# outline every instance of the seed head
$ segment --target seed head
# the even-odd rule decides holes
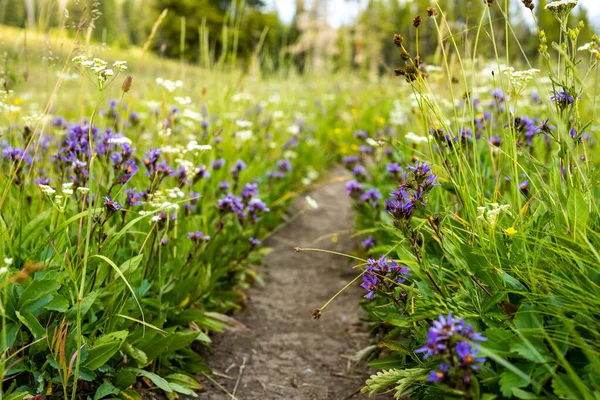
[[[130,89],[132,85],[133,78],[130,74],[125,80],[122,85],[122,91],[125,93],[127,93]]]
[[[495,1],[496,0],[484,0],[484,3],[488,5],[489,7],[493,6],[493,5]]]
[[[535,9],[534,8],[534,5],[532,0],[522,0],[523,5],[527,8],[531,10]]]
[[[433,17],[437,16],[438,13],[436,9],[432,7],[428,7],[427,9],[427,13],[429,17]]]
[[[422,21],[422,19],[420,15],[417,15],[413,20],[413,26],[416,28],[418,28]]]
[[[410,59],[410,55],[403,47],[400,54],[400,55],[403,60],[406,61]]]
[[[402,47],[403,41],[404,40],[403,36],[402,36],[398,34],[394,34],[393,40],[395,45],[398,47]]]
[[[313,319],[318,320],[321,316],[321,310],[320,308],[316,308],[313,312],[312,315]]]

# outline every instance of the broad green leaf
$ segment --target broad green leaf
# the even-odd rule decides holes
[[[62,312],[66,312],[69,308],[69,303],[63,296],[59,295],[54,295],[54,297],[44,308],[47,310]]]
[[[529,384],[529,380],[522,377],[514,373],[513,371],[506,369],[500,375],[500,390],[504,396],[509,397],[513,396],[513,388],[526,388]]]
[[[539,396],[533,393],[514,387],[512,390],[513,395],[518,398],[521,399],[537,399],[540,397]]]
[[[194,397],[198,397],[196,393],[191,389],[185,386],[183,386],[177,383],[172,382],[168,382],[170,388],[173,392],[177,392],[178,393],[183,394]]]
[[[36,318],[30,313],[21,313],[17,311],[16,314],[17,318],[31,331],[36,340],[42,338],[46,335],[46,331]]]
[[[59,282],[55,280],[32,280],[29,284],[21,294],[17,306],[18,310],[23,311],[23,308],[29,304],[33,303],[40,299],[49,294],[57,291],[61,286]]]
[[[89,348],[88,357],[83,366],[88,368],[93,371],[101,367],[117,353],[125,341],[128,335],[128,331],[117,331],[102,336],[96,340],[93,347]]]
[[[20,324],[14,324],[8,323],[0,333],[0,353],[3,353],[7,349],[11,348],[13,345],[17,335],[21,326]],[[4,338],[6,338],[6,342],[4,342]]]
[[[569,197],[567,205],[567,209],[571,225],[571,230],[576,233],[580,230],[585,230],[588,224],[590,215],[589,211],[589,207],[582,193],[578,191],[573,191]]]
[[[93,400],[99,400],[110,395],[115,395],[119,393],[119,389],[115,387],[112,383],[108,382],[103,382],[98,388],[95,393]]]
[[[124,262],[123,262],[119,268],[122,273],[124,274],[130,272],[128,273],[133,273],[138,268],[140,264],[143,259],[143,254],[138,254],[140,255],[135,256]]]
[[[121,271],[114,262],[105,256],[101,255],[94,255],[89,258],[98,258],[104,261],[110,265],[125,283],[132,294],[135,301],[141,313],[142,317],[142,321],[144,321],[144,313],[135,293],[129,282],[125,277]]]
[[[168,382],[163,378],[156,374],[145,370],[134,368],[128,368],[126,369],[141,377],[145,377],[152,381],[155,385],[161,389],[166,392],[171,392],[173,391],[170,386]]]
[[[170,383],[176,383],[194,390],[201,390],[202,386],[197,379],[187,375],[180,373],[174,373],[164,377]]]

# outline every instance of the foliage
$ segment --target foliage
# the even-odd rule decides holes
[[[442,68],[421,68],[417,44],[398,36],[394,38],[405,64],[396,72],[404,78],[404,97],[398,99],[391,118],[410,123],[402,137],[360,131],[355,134],[355,145],[361,152],[343,160],[356,179],[348,183],[347,192],[355,200],[358,232],[364,237],[363,248],[373,258],[360,263],[367,300],[363,303],[380,341],[380,357],[370,365],[387,370],[369,379],[364,391],[374,392],[396,385],[396,397],[433,398],[596,398],[600,393],[597,337],[598,269],[598,162],[594,156],[598,143],[594,117],[598,37],[584,37],[584,22],[572,22],[571,12],[576,1],[552,2],[542,11],[554,19],[560,33],[555,42],[543,31],[538,31],[540,63],[522,72],[510,67],[512,57],[500,56],[493,35],[490,44],[496,58],[482,65],[474,53],[464,53],[452,36],[442,37]],[[493,24],[507,24],[492,17],[507,11],[500,0],[481,11],[480,23],[468,40],[479,43],[483,31],[494,32]],[[443,340],[429,329],[429,321],[450,313],[467,321]],[[471,348],[455,343],[468,324],[488,338]],[[457,362],[467,365],[483,355],[488,360],[468,374],[450,375]],[[440,29],[446,9],[429,9],[429,23]],[[404,280],[397,280],[391,272],[400,268],[411,270]],[[408,381],[400,373],[421,370],[419,378]],[[445,353],[455,347],[462,361]],[[438,365],[440,355],[448,364]],[[430,348],[423,358],[417,354]]]
[[[370,120],[372,111],[356,111],[359,95],[348,98],[346,94],[365,89],[342,82],[317,82],[304,86],[292,80],[269,82],[256,80],[241,73],[207,75],[199,69],[165,61],[131,49],[132,63],[113,61],[118,52],[66,42],[48,42],[31,34],[27,53],[12,50],[21,32],[3,31],[16,39],[0,45],[11,51],[2,76],[2,156],[0,160],[0,215],[1,361],[2,395],[8,398],[42,395],[49,397],[138,398],[137,390],[160,390],[172,397],[177,393],[191,395],[202,387],[198,377],[210,372],[197,350],[210,345],[210,333],[222,331],[237,323],[229,315],[244,306],[244,290],[258,277],[254,267],[269,250],[260,243],[281,225],[287,207],[296,194],[316,182],[347,138],[355,122]],[[27,61],[31,54],[45,54],[52,45],[53,58],[44,63]],[[96,54],[111,58],[110,63],[91,57]],[[75,46],[79,53],[64,53]]]

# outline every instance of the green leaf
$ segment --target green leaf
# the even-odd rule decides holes
[[[94,396],[93,400],[99,400],[110,395],[115,395],[119,393],[119,389],[115,387],[112,383],[108,382],[103,382],[98,388]]]
[[[510,346],[512,352],[517,353],[527,360],[539,363],[551,362],[552,358],[542,340],[535,338],[528,339],[524,336],[522,336],[512,342]]]
[[[69,303],[63,296],[59,295],[55,295],[53,299],[44,307],[47,310],[62,312],[66,312],[69,308]]]
[[[0,334],[0,353],[3,353],[6,349],[10,349],[13,345],[21,326],[20,324],[12,324],[8,323],[4,328]],[[4,338],[6,338],[6,342],[4,342]]]
[[[513,395],[518,398],[521,399],[537,399],[540,397],[539,396],[533,393],[514,387],[512,390]]]
[[[138,254],[140,255],[135,256],[124,262],[123,262],[119,268],[122,273],[124,274],[128,272],[132,273],[136,271],[139,266],[143,258],[143,254]]]
[[[191,389],[187,387],[181,385],[177,383],[172,382],[168,382],[169,386],[173,392],[175,392],[183,394],[194,397],[198,397],[196,393]]]
[[[136,348],[132,345],[128,343],[123,348],[126,353],[132,358],[136,361],[137,365],[141,368],[145,367],[148,363],[148,358],[146,354],[142,351]]]
[[[58,290],[61,286],[59,282],[55,280],[32,280],[21,294],[16,308],[20,311],[28,311],[24,309],[29,305],[32,305],[45,296]],[[46,305],[52,298],[43,304]]]
[[[131,370],[124,368],[118,370],[115,380],[115,386],[121,389],[126,389],[136,383],[136,374]],[[119,397],[122,397],[120,393]]]
[[[173,391],[168,383],[165,379],[154,373],[140,369],[134,368],[126,368],[130,371],[136,375],[142,377],[146,377],[159,388],[168,393]]]
[[[180,373],[175,373],[167,376],[164,378],[170,383],[175,383],[186,387],[195,390],[201,390],[202,386],[197,379],[187,375]]]
[[[142,321],[144,321],[144,312],[132,287],[121,271],[112,260],[105,256],[101,255],[94,255],[89,258],[98,258],[104,261],[110,265],[125,283],[132,295],[141,313],[142,317]]]
[[[30,313],[21,313],[18,311],[16,311],[16,315],[19,320],[31,331],[33,335],[36,340],[42,338],[46,336],[46,331],[36,318]]]
[[[588,224],[590,215],[589,207],[582,193],[577,191],[573,191],[570,196],[567,203],[567,210],[572,227],[572,232],[577,232],[580,230],[585,230]]]
[[[128,331],[117,331],[102,336],[96,340],[93,347],[89,349],[88,357],[83,366],[88,368],[93,371],[104,365],[112,356],[118,352],[128,335]]]
[[[81,307],[82,309],[81,314],[84,315],[88,312],[95,302],[99,294],[99,291],[94,291],[86,295],[81,303]],[[77,318],[77,310],[78,304],[74,304],[71,308],[66,314],[68,319],[73,320]]]
[[[552,385],[554,392],[559,398],[564,399],[578,399],[582,398],[578,395],[579,392],[572,381],[568,377],[566,374],[561,374],[555,376],[552,380]]]
[[[529,380],[525,379],[522,377],[514,373],[513,371],[506,369],[500,375],[500,390],[505,397],[511,397],[513,394],[513,388],[526,388],[529,384]]]
[[[396,355],[388,355],[372,361],[370,361],[368,365],[373,368],[382,369],[400,368],[404,365],[403,361],[401,357]]]

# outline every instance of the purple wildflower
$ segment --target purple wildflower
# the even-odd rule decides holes
[[[439,366],[439,371],[434,370],[430,371],[430,374],[427,379],[427,382],[440,382],[444,381],[447,377],[450,369],[450,365],[446,363],[440,363]]]
[[[208,241],[210,240],[210,236],[208,236],[204,235],[201,231],[196,231],[194,232],[188,232],[188,235],[187,235],[189,239],[195,242],[204,241]]]
[[[363,278],[363,282],[360,286],[369,292],[363,297],[370,299],[372,299],[374,296],[378,281],[377,277],[374,275],[364,273]]]
[[[447,349],[447,346],[441,338],[439,337],[437,332],[431,329],[430,329],[427,335],[428,340],[426,342],[424,346],[416,350],[415,349],[415,353],[424,353],[424,359],[440,354]]]
[[[473,363],[482,363],[486,362],[486,359],[482,357],[477,357],[478,350],[478,346],[473,346],[466,342],[458,342],[455,349],[457,354],[461,360],[461,366],[465,368],[476,370],[480,369],[480,365],[477,365]]]
[[[242,190],[241,194],[242,198],[246,199],[250,199],[258,194],[258,185],[255,183],[247,183]]]
[[[368,250],[374,247],[375,245],[375,241],[373,237],[368,237],[361,242],[361,246],[365,249]]]
[[[347,182],[346,187],[346,194],[351,197],[359,198],[362,194],[364,191],[364,186],[355,180],[352,180]]]
[[[225,163],[225,159],[221,158],[212,162],[211,166],[213,170],[217,170],[221,169],[224,165]]]
[[[104,205],[108,213],[108,214],[112,214],[122,209],[122,206],[120,205],[109,196],[105,196],[104,199]]]

